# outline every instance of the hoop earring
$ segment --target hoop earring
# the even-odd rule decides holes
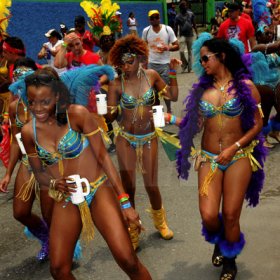
[[[142,65],[143,64],[139,63],[137,74],[137,77],[138,79],[141,78],[142,72],[143,70]]]

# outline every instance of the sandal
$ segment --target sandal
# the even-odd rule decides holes
[[[263,146],[269,149],[271,149],[275,147],[274,144],[271,143],[267,141],[267,140],[266,138],[263,144]]]
[[[214,251],[212,257],[212,262],[213,266],[218,267],[222,266],[223,264],[223,257],[222,255],[218,244],[215,244]]]
[[[223,262],[224,262],[223,267],[223,269],[220,276],[220,280],[234,280],[237,274],[237,267],[235,262],[235,258],[228,258],[224,257]]]
[[[274,139],[279,143],[280,143],[280,132],[278,131],[272,131],[269,133],[269,137],[273,138]]]

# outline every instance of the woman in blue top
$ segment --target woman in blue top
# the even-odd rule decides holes
[[[141,227],[139,217],[128,201],[117,172],[105,148],[99,129],[86,108],[80,105],[69,105],[69,93],[65,85],[51,75],[37,72],[25,78],[28,106],[33,115],[33,119],[22,128],[22,137],[33,172],[41,188],[48,188],[50,196],[55,199],[50,232],[50,259],[51,273],[54,279],[75,279],[71,271],[74,248],[82,230],[88,233],[88,238],[92,238],[92,221],[103,236],[119,266],[124,270],[131,279],[151,279],[148,271],[139,261],[132,247],[123,217],[129,222],[136,223],[140,231]],[[68,175],[78,174],[89,181],[91,188],[90,192],[86,197],[86,203],[78,206],[71,203],[70,194],[73,190],[73,185],[66,182]],[[116,198],[116,194],[121,198],[120,204]]]
[[[250,79],[251,75],[242,61],[239,51],[227,41],[220,39],[209,39],[209,35],[202,36],[194,43],[195,53],[195,70],[200,63],[201,76],[198,83],[194,87],[186,101],[186,108],[187,114],[181,122],[179,135],[182,147],[177,156],[177,164],[180,177],[187,179],[190,166],[189,159],[190,154],[196,159],[195,167],[198,172],[199,206],[203,228],[202,233],[207,241],[215,245],[212,261],[214,266],[224,266],[219,280],[235,279],[237,268],[235,262],[235,258],[242,250],[245,244],[244,236],[240,229],[239,220],[241,213],[244,198],[249,199],[249,204],[255,206],[258,202],[258,195],[263,183],[262,158],[263,154],[262,145],[262,140],[258,135],[262,128],[262,120],[260,106],[260,97],[256,88]],[[199,132],[202,127],[201,151],[192,148],[194,135]]]
[[[27,108],[26,101],[20,97],[10,103],[9,112],[11,127],[11,134],[12,140],[10,150],[9,162],[5,174],[0,182],[0,192],[7,192],[7,188],[11,180],[11,176],[18,161],[20,160],[19,168],[18,168],[14,186],[13,209],[14,218],[25,226],[26,226],[25,233],[31,232],[41,243],[42,247],[37,255],[38,261],[43,261],[48,258],[49,248],[48,243],[49,239],[48,236],[53,201],[44,190],[40,191],[35,179],[28,161],[27,155],[20,148],[16,138],[16,135],[21,132],[22,127],[31,119],[30,113]],[[24,76],[33,73],[37,68],[34,61],[29,58],[23,58],[16,61],[13,73],[13,79],[15,82],[20,79],[24,79]],[[32,211],[32,208],[36,195],[40,196],[42,219]],[[20,95],[20,92],[12,92],[16,95]]]
[[[152,105],[159,105],[159,96],[167,98],[172,101],[176,101],[178,97],[178,89],[175,69],[179,64],[178,59],[172,59],[170,63],[170,73],[172,70],[170,85],[166,85],[157,72],[151,69],[146,70],[140,66],[147,61],[148,53],[148,48],[145,42],[141,39],[133,35],[129,35],[118,40],[111,50],[109,58],[112,64],[121,74],[109,85],[108,104],[112,109],[110,116],[113,120],[117,115],[117,106],[120,105],[121,111],[118,116],[119,128],[119,132],[116,141],[117,153],[120,171],[122,180],[125,187],[132,200],[133,205],[135,208],[136,174],[136,169],[142,173],[146,190],[148,194],[151,206],[151,211],[154,223],[162,238],[168,240],[173,237],[173,232],[168,227],[158,184],[158,158],[157,160],[158,147],[157,134],[151,116]],[[139,236],[134,224],[130,224],[130,234],[135,250],[139,247]]]

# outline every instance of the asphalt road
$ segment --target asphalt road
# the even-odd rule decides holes
[[[210,262],[212,251],[212,246],[205,242],[200,234],[201,224],[198,208],[196,174],[191,170],[189,181],[178,180],[174,162],[170,162],[160,146],[159,169],[159,183],[169,223],[175,234],[174,238],[169,241],[162,240],[153,227],[152,222],[146,210],[149,206],[147,197],[140,174],[137,180],[137,193],[136,197],[137,209],[141,216],[142,221],[146,231],[142,234],[138,256],[147,267],[154,280],[179,280],[183,279],[196,280],[219,280],[220,269],[212,267]],[[279,164],[280,156],[280,143],[270,152],[265,166],[266,174],[266,181],[259,206],[255,208],[244,207],[241,218],[241,225],[246,237],[247,243],[243,252],[237,259],[239,272],[236,280],[254,280],[279,279],[280,271],[279,261],[280,243],[280,227],[279,220],[280,198]],[[23,226],[14,220],[12,213],[12,194],[13,183],[9,185],[10,194],[0,194],[0,280],[47,280],[52,279],[49,272],[49,262],[38,263],[35,257],[40,247],[37,241],[27,240],[23,233]],[[116,280],[127,279],[126,275],[122,272],[113,259],[108,248],[100,235],[96,232],[95,240],[91,242],[89,247],[84,248],[84,257],[79,263],[74,265],[74,273],[77,279],[84,280],[90,279],[101,280],[112,279]],[[191,85],[195,80],[195,75],[191,73],[177,74],[180,87],[180,96],[177,103],[172,104],[173,110],[176,115],[182,115],[183,101]],[[0,167],[0,175],[4,175],[4,168]],[[175,127],[169,126],[170,131],[176,131]],[[38,212],[38,203],[34,207]],[[112,159],[116,161],[114,154]]]

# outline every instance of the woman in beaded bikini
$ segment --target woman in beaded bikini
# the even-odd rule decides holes
[[[161,236],[167,240],[173,238],[173,233],[169,228],[167,224],[161,196],[158,184],[158,143],[155,130],[151,116],[152,105],[159,105],[159,97],[155,92],[155,90],[161,93],[164,97],[168,98],[172,101],[176,101],[178,97],[178,90],[175,70],[171,71],[171,81],[170,86],[167,86],[155,70],[146,70],[141,67],[141,63],[145,63],[148,56],[148,48],[143,40],[134,35],[129,35],[118,40],[111,50],[109,57],[111,64],[117,68],[122,74],[109,85],[108,104],[112,108],[110,116],[112,119],[118,118],[120,128],[116,140],[117,153],[121,177],[124,185],[134,207],[135,207],[135,185],[136,169],[142,172],[145,186],[151,205],[151,211],[155,226],[159,231]],[[132,223],[130,226],[130,235],[135,251],[139,245],[139,239],[138,232]],[[170,68],[174,69],[181,63],[176,59],[172,59],[170,63]],[[120,104],[121,111],[118,117],[115,109]]]
[[[195,65],[194,69],[198,69],[199,59],[201,64],[199,67],[200,77],[198,84],[194,85],[192,90],[186,101],[186,117],[181,121],[179,134],[181,145],[177,160],[178,171],[180,177],[187,179],[190,166],[189,159],[190,154],[196,159],[196,168],[198,172],[199,206],[203,226],[202,233],[207,241],[215,245],[212,261],[214,266],[224,265],[219,280],[231,280],[235,279],[237,272],[235,257],[240,254],[245,244],[245,238],[241,231],[239,222],[244,198],[248,200],[250,206],[256,206],[263,183],[264,175],[262,168],[265,152],[262,139],[259,134],[262,128],[262,116],[260,108],[260,95],[251,80],[251,75],[244,64],[238,51],[233,45],[223,39],[209,39],[209,35],[202,34],[194,44]],[[201,151],[196,151],[192,148],[193,138],[203,126],[204,129],[201,142]]]
[[[76,279],[71,271],[74,248],[82,230],[89,235],[85,236],[91,238],[93,234],[92,229],[92,221],[103,236],[119,266],[124,270],[131,279],[151,279],[148,271],[137,258],[130,241],[123,217],[129,222],[136,223],[141,228],[139,217],[126,198],[120,179],[106,150],[98,127],[85,106],[69,104],[69,92],[64,84],[52,76],[36,72],[25,79],[27,94],[28,106],[34,118],[22,128],[22,137],[33,172],[41,188],[48,188],[50,196],[55,199],[50,230],[50,267],[52,276],[56,279]],[[68,175],[77,174],[88,179],[91,186],[90,194],[86,196],[86,202],[78,207],[71,202],[70,196],[72,184],[66,183]],[[121,206],[117,200],[115,193],[121,198]]]
[[[32,212],[33,203],[37,194],[36,183],[30,167],[28,161],[26,154],[22,154],[16,138],[16,134],[20,133],[23,126],[26,123],[31,119],[30,113],[27,109],[26,101],[20,97],[9,104],[9,114],[11,123],[12,141],[10,153],[9,163],[7,167],[6,172],[3,178],[0,182],[0,192],[7,192],[7,187],[10,181],[14,169],[19,159],[21,161],[16,176],[14,189],[13,208],[13,214],[16,220],[17,220],[27,227],[27,230],[33,234],[38,239],[42,245],[42,247],[37,256],[39,261],[47,260],[49,251],[48,240],[48,227],[50,224],[52,204],[52,200],[46,191],[41,190],[40,195],[41,207],[44,220]],[[22,80],[24,75],[32,74],[37,67],[34,61],[28,58],[21,58],[15,64],[13,74],[14,82],[21,78]],[[18,95],[18,92],[13,93]]]

